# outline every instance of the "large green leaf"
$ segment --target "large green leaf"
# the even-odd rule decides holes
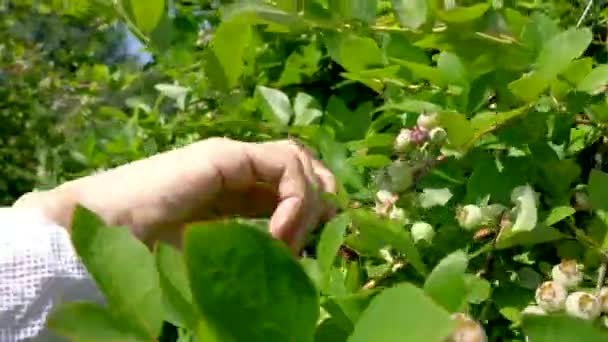
[[[595,342],[606,341],[608,337],[606,333],[593,326],[591,322],[562,315],[541,316],[537,315],[525,315],[523,321],[523,328],[524,332],[531,341],[540,342],[565,342],[576,341]]]
[[[350,221],[348,215],[342,214],[337,216],[327,223],[321,235],[317,250],[317,258],[322,275],[322,288],[327,288],[329,280],[330,272],[339,249],[342,244],[347,226]]]
[[[604,210],[608,210],[608,174],[596,169],[594,169],[590,172],[588,188],[589,198],[591,204],[594,209]]]
[[[450,313],[442,308],[425,295],[422,290],[410,284],[404,283],[384,291],[375,298],[363,313],[356,325],[353,334],[349,337],[348,342],[362,342],[377,341],[390,342],[413,341],[443,342],[450,334],[455,326],[450,317]]]
[[[557,76],[568,68],[572,60],[579,57],[586,49],[590,43],[592,38],[591,33],[587,28],[578,29],[572,28],[553,37],[545,44],[540,52],[535,64],[535,70],[531,73],[509,84],[509,88],[517,96],[526,101],[530,101],[534,99],[544,91]]]
[[[459,23],[464,22],[471,21],[480,17],[489,9],[490,5],[487,3],[481,3],[471,6],[467,7],[463,7],[459,6],[448,10],[440,10],[437,14],[440,19],[446,22],[451,23]]]
[[[295,116],[293,124],[296,125],[309,125],[318,122],[323,115],[323,112],[321,106],[315,98],[305,93],[299,92],[294,99],[293,110]]]
[[[601,65],[596,67],[581,80],[577,87],[578,91],[583,91],[594,95],[604,90],[606,85],[608,84],[608,65]]]
[[[474,132],[470,122],[468,121],[464,115],[458,113],[452,112],[440,112],[440,120],[441,124],[446,130],[448,135],[448,139],[450,143],[456,147],[460,148],[465,146],[473,137]]]
[[[165,14],[165,0],[127,0],[130,11],[138,28],[143,32],[148,34],[155,29]]]
[[[287,126],[294,114],[290,101],[286,94],[279,90],[270,88],[263,86],[258,86],[257,91],[260,97],[261,103],[261,107],[266,117],[270,120],[282,126]]]
[[[328,0],[330,11],[339,17],[347,19],[355,19],[370,23],[374,21],[377,7],[377,0]]]
[[[211,328],[221,336],[229,336],[236,341],[312,341],[319,312],[318,308],[319,302],[316,288],[303,269],[283,243],[254,227],[230,222],[218,222],[191,226],[185,232],[184,253],[193,295],[199,310]]]
[[[415,29],[418,28],[426,22],[429,8],[428,7],[427,0],[392,0],[393,8],[401,26]]]
[[[164,316],[159,278],[153,256],[145,245],[134,237],[128,229],[120,227],[107,227],[91,211],[79,206],[75,211],[72,232],[72,241],[79,256],[108,302],[110,309],[115,316],[133,328],[141,336],[145,336],[150,340],[155,338],[159,335]]]
[[[197,327],[198,321],[198,316],[194,306],[191,292],[188,281],[186,268],[182,253],[170,245],[161,243],[157,245],[155,253],[156,261],[160,277],[160,282],[165,300],[170,315],[168,321],[177,326],[186,327],[193,330]]]
[[[460,309],[465,301],[467,294],[467,290],[465,282],[465,274],[468,263],[467,255],[462,251],[456,251],[442,259],[439,263],[432,271],[427,278],[424,285],[424,290],[427,295],[440,305],[450,312],[454,312]]]
[[[377,67],[383,65],[383,56],[382,52],[375,41],[371,38],[358,36],[353,34],[344,34],[340,36],[339,53],[336,60],[348,71],[357,72],[365,70],[369,68]]]
[[[222,21],[214,34],[210,49],[222,70],[214,70],[212,65],[206,69],[208,74],[222,73],[227,83],[228,88],[235,87],[244,70],[244,60],[245,50],[252,40],[251,23],[242,16],[236,16],[230,20]]]
[[[118,319],[106,308],[101,307],[91,303],[77,302],[57,307],[52,311],[48,320],[47,324],[50,330],[65,337],[78,341],[103,342],[142,342],[151,340],[151,338],[147,338],[140,336],[132,331],[122,320]]]

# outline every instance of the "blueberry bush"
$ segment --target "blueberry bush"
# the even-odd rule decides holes
[[[8,37],[0,44],[2,63],[0,95],[0,115],[27,131],[54,124],[55,130],[23,142],[32,152],[8,165],[27,172],[22,176],[1,165],[0,170],[30,185],[42,187],[208,137],[223,136],[250,141],[295,137],[314,151],[337,176],[339,192],[327,198],[339,208],[338,214],[314,233],[299,259],[266,233],[266,220],[238,218],[190,226],[181,250],[159,243],[151,251],[120,227],[105,227],[94,214],[81,207],[76,211],[72,237],[75,248],[106,299],[106,304],[69,303],[52,312],[49,328],[75,341],[349,341],[427,341],[431,342],[524,341],[608,341],[608,174],[606,170],[608,146],[608,69],[606,49],[607,8],[604,1],[428,0],[250,0],[246,1],[76,0],[9,2],[11,13],[4,10],[0,28]],[[86,47],[58,46],[53,54],[40,42],[50,38],[19,34],[33,30],[18,25],[54,22],[65,34],[80,26]],[[141,66],[102,38],[123,32],[116,27],[126,27],[152,57]],[[0,139],[20,140],[3,132]]]

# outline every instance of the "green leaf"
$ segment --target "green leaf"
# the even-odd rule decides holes
[[[536,227],[538,220],[538,214],[536,194],[529,184],[519,188],[523,191],[516,195],[513,201],[516,205],[517,217],[512,227],[513,232],[531,231]]]
[[[468,263],[467,255],[463,251],[459,250],[443,258],[435,267],[426,279],[424,286],[424,292],[436,302],[450,312],[456,312],[462,305],[466,299],[467,291],[464,277]]]
[[[562,315],[539,316],[535,315],[524,315],[523,322],[523,328],[524,332],[530,341],[541,342],[565,342],[576,341],[595,342],[606,341],[608,337],[604,332],[593,326],[592,322],[587,321]]]
[[[379,249],[386,246],[391,246],[403,254],[408,261],[418,272],[424,275],[428,272],[422,260],[418,250],[415,245],[411,237],[409,232],[404,229],[401,225],[389,220],[385,220],[380,218],[368,211],[361,209],[359,210],[350,210],[350,217],[359,230],[358,239]]]
[[[591,32],[586,28],[579,29],[573,28],[556,35],[545,44],[540,52],[535,64],[536,70],[509,84],[509,88],[517,96],[526,101],[531,101],[547,89],[550,84],[557,76],[568,68],[572,60],[580,56],[586,50],[592,39]]]
[[[466,118],[464,115],[458,113],[452,112],[440,112],[440,121],[441,125],[447,131],[448,135],[448,139],[450,143],[456,147],[460,148],[465,146],[474,136],[474,132],[470,122]]]
[[[472,274],[465,274],[464,280],[467,292],[466,299],[468,303],[475,304],[480,304],[490,298],[491,290],[491,285],[489,281],[483,278],[476,276]]]
[[[155,29],[161,20],[165,13],[165,0],[148,0],[144,1],[138,0],[129,0],[129,8],[134,18],[135,23],[140,30],[145,33],[150,33]]]
[[[588,185],[588,193],[590,202],[592,207],[596,210],[608,210],[608,174],[596,169],[592,169],[590,173]]]
[[[383,65],[383,55],[381,50],[373,39],[368,37],[363,37],[352,34],[340,35],[339,55],[337,62],[341,64],[347,71],[356,72],[365,70],[371,68],[379,67]]]
[[[568,236],[553,228],[541,225],[530,231],[526,231],[517,233],[507,232],[500,236],[496,244],[496,249],[504,249],[516,246],[529,246],[537,244],[546,243],[566,238]]]
[[[376,15],[377,5],[377,0],[328,0],[331,12],[343,18],[361,20],[368,23],[372,23]]]
[[[419,199],[421,207],[427,209],[436,206],[444,206],[451,199],[453,195],[451,191],[447,188],[433,189],[429,188],[425,188],[419,196]]]
[[[65,305],[59,306],[51,312],[47,322],[49,329],[55,333],[59,334],[72,340],[96,342],[108,342],[149,341],[149,339],[139,336],[131,331],[122,320],[118,319],[107,309],[91,303],[84,303],[76,302]]]
[[[547,226],[551,226],[559,222],[568,217],[572,216],[576,211],[575,209],[569,206],[558,206],[551,209],[544,221],[543,224]]]
[[[215,32],[213,39],[210,44],[210,50],[213,54],[217,62],[221,67],[221,72],[224,76],[229,89],[236,86],[244,70],[244,59],[245,51],[251,42],[252,38],[251,26],[249,22],[244,20],[242,16],[237,16],[228,20],[223,20]],[[220,70],[211,70],[214,73],[220,72]],[[210,73],[211,68],[205,70]]]
[[[175,101],[179,109],[184,110],[185,108],[185,101],[186,97],[190,90],[189,88],[180,86],[175,84],[164,84],[160,83],[155,85],[155,89],[156,89],[163,95]]]
[[[450,313],[446,311],[426,296],[422,290],[410,284],[402,283],[384,291],[375,298],[359,319],[352,334],[347,341],[352,342],[365,342],[374,341],[391,342],[414,341],[443,342],[456,326],[450,317]]]
[[[349,337],[348,331],[344,330],[336,321],[333,317],[331,317],[323,321],[317,328],[314,341],[317,342],[345,342]]]
[[[195,302],[211,328],[222,336],[229,336],[236,341],[312,341],[319,312],[319,298],[314,284],[284,244],[254,227],[230,222],[216,222],[191,226],[185,233],[184,252],[190,282]]]
[[[267,118],[284,127],[288,125],[293,115],[294,115],[289,98],[282,91],[262,86],[258,86],[256,89],[261,99],[261,108]]]
[[[327,290],[329,279],[330,271],[333,265],[335,259],[344,239],[344,236],[347,226],[350,222],[349,217],[344,214],[340,214],[332,219],[331,221],[326,224],[321,234],[320,240],[317,247],[317,259],[322,275],[322,288]]]
[[[558,34],[549,40],[543,47],[536,61],[537,70],[546,78],[553,78],[558,74],[566,70],[572,60],[582,55],[591,42],[592,36],[591,31],[587,28],[572,28]]]
[[[359,167],[370,168],[376,169],[388,166],[392,163],[391,159],[384,155],[377,154],[373,155],[356,155],[348,159],[349,164],[355,167]]]
[[[294,120],[293,125],[310,125],[317,122],[323,115],[321,106],[317,100],[313,97],[305,93],[299,92],[294,100],[293,111],[295,116]]]
[[[143,243],[136,239],[128,229],[116,227],[107,227],[89,210],[79,206],[75,211],[72,232],[72,241],[78,254],[100,290],[104,295],[113,314],[137,331],[140,336],[145,337],[149,340],[154,339],[159,335],[164,316],[159,277],[154,261],[154,257]]]
[[[460,58],[456,54],[449,52],[444,51],[440,53],[437,64],[438,70],[442,73],[444,81],[450,84],[459,85],[468,87],[468,80],[467,72]]]
[[[347,141],[361,139],[365,137],[365,134],[372,120],[371,114],[373,109],[373,104],[370,102],[363,103],[353,112],[348,108],[342,99],[336,96],[331,96],[326,107],[326,115],[325,122],[334,129],[336,137],[339,141]]]
[[[482,16],[488,10],[490,5],[487,3],[482,3],[467,7],[459,6],[449,10],[439,10],[437,14],[440,19],[448,23],[460,23],[474,20]]]
[[[193,304],[193,300],[191,290],[188,281],[186,268],[182,253],[173,247],[163,243],[159,243],[156,248],[155,254],[157,267],[159,272],[160,282],[163,292],[168,310],[171,315],[169,321],[177,326],[186,327],[192,330],[196,329],[198,322],[198,315]]]
[[[603,91],[608,83],[608,65],[601,65],[596,67],[581,80],[577,87],[578,90],[589,93],[595,95]]]
[[[414,113],[426,112],[431,113],[441,111],[442,107],[434,103],[433,103],[412,98],[407,98],[395,103],[388,103],[376,109],[376,112],[384,111],[389,110],[397,110]]]
[[[418,28],[426,22],[429,8],[428,7],[427,0],[392,0],[393,9],[396,15],[401,26],[416,29]]]

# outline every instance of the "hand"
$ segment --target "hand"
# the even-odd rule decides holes
[[[247,143],[221,138],[212,138],[107,171],[68,182],[52,190],[27,194],[15,203],[15,207],[40,207],[46,215],[65,227],[70,227],[74,207],[79,204],[96,213],[109,225],[121,225],[129,227],[136,236],[149,245],[160,239],[180,246],[182,231],[186,224],[199,221],[212,220],[234,215],[249,217],[271,217],[270,230],[272,235],[286,242],[295,254],[300,250],[308,233],[321,221],[331,216],[332,211],[320,198],[321,192],[335,192],[335,181],[332,173],[305,149],[290,141],[280,141],[264,143]]]

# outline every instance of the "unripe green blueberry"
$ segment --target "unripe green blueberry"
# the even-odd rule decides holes
[[[474,230],[480,226],[483,222],[483,213],[481,208],[476,205],[470,204],[460,208],[457,212],[457,219],[461,227],[467,230]]]
[[[423,240],[430,244],[434,238],[435,232],[433,228],[429,223],[425,222],[417,222],[412,225],[411,229],[411,233],[413,240],[417,243]]]
[[[538,305],[545,311],[549,313],[558,311],[563,310],[567,296],[567,290],[560,284],[554,281],[545,281],[538,287],[535,294],[535,298]]]
[[[395,206],[394,205],[389,213],[389,218],[392,220],[404,222],[407,220],[407,215],[404,209]]]
[[[422,129],[425,130],[430,130],[438,126],[439,124],[439,118],[437,113],[421,113],[417,119],[417,126]]]
[[[447,134],[446,130],[441,127],[436,127],[432,129],[431,129],[429,133],[429,137],[431,142],[435,144],[442,144],[447,138]]]
[[[581,291],[577,291],[572,293],[567,297],[565,305],[567,314],[571,316],[580,318],[586,320],[593,320],[597,318],[601,313],[601,309],[600,304],[597,298],[591,294]]]
[[[563,285],[567,289],[572,289],[577,287],[581,282],[583,278],[582,265],[577,263],[575,260],[562,260],[560,264],[558,264],[553,267],[551,272],[553,280]]]
[[[451,316],[453,320],[457,322],[457,327],[447,340],[447,342],[487,342],[488,339],[484,329],[483,328],[480,323],[472,319],[468,316],[462,313],[456,313]]]
[[[585,211],[591,209],[591,205],[589,197],[587,193],[583,191],[579,190],[577,190],[574,194],[575,207],[576,209]]]

